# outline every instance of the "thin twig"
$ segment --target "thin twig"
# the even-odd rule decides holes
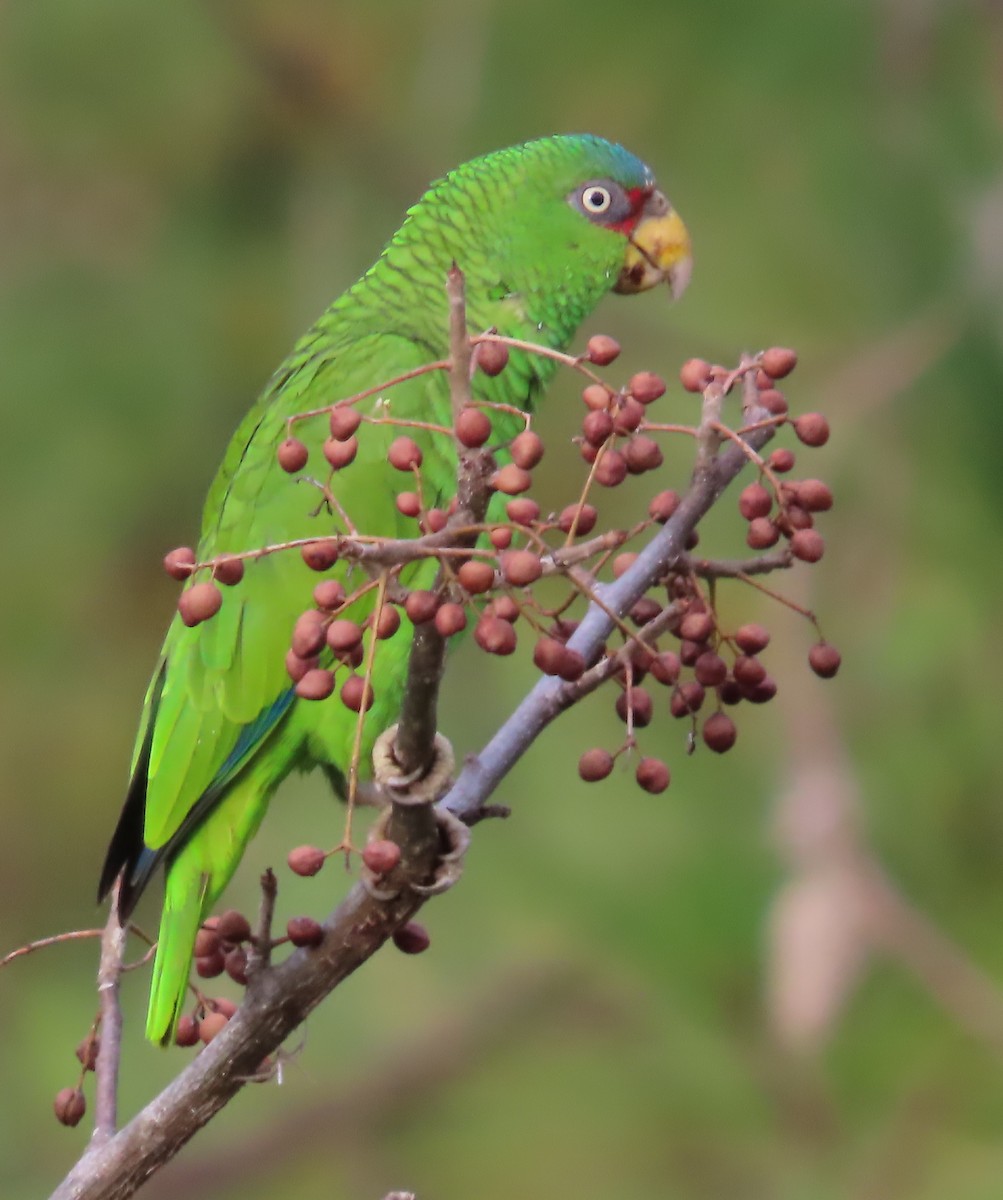
[[[98,989],[101,1017],[101,1035],[95,1067],[96,1086],[95,1093],[95,1125],[90,1145],[97,1146],[109,1140],[117,1130],[117,1095],[122,1036],[122,1015],[119,1001],[120,983],[125,946],[128,930],[120,924],[118,913],[118,891],[121,881],[117,881],[113,890],[107,922],[103,932],[98,974]]]

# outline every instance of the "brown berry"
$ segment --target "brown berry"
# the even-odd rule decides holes
[[[399,864],[401,857],[401,851],[399,846],[391,840],[383,838],[374,840],[368,843],[363,850],[362,857],[365,866],[373,873],[380,876],[388,874]]]
[[[183,581],[189,577],[192,567],[196,561],[196,556],[193,549],[189,547],[179,547],[172,550],[164,557],[163,566],[166,573],[174,579]]]
[[[507,345],[501,342],[490,340],[479,342],[475,349],[475,361],[478,368],[491,378],[500,374],[508,364],[509,358],[509,350]]]
[[[586,386],[582,392],[582,399],[588,408],[596,411],[609,409],[612,397],[610,391],[605,385],[593,383]]]
[[[612,572],[615,578],[621,577],[633,564],[638,559],[638,552],[627,551],[616,555],[612,563]]]
[[[395,502],[398,510],[402,515],[410,518],[414,518],[420,515],[421,507],[420,500],[416,492],[402,492],[397,495]]]
[[[304,468],[309,458],[309,453],[305,444],[297,438],[289,437],[280,444],[277,451],[277,459],[281,468],[288,473],[296,473]]]
[[[467,622],[466,611],[461,604],[453,602],[445,602],[436,611],[434,619],[436,629],[442,637],[451,637],[462,631],[466,626]]]
[[[247,955],[245,949],[240,945],[227,952],[224,959],[226,974],[235,982],[242,986],[246,986],[248,980],[247,973]]]
[[[506,526],[496,526],[490,531],[489,538],[493,546],[497,549],[507,549],[511,544],[513,537],[513,533],[512,529]]]
[[[734,745],[737,737],[737,728],[733,720],[724,713],[719,711],[710,715],[704,723],[702,731],[703,740],[710,749],[718,753],[724,753]]]
[[[290,851],[287,857],[287,863],[290,869],[296,874],[303,877],[311,877],[317,874],[322,868],[326,860],[326,856],[323,850],[318,847],[310,845],[302,845]]]
[[[474,638],[478,645],[488,653],[504,656],[512,653],[516,646],[516,634],[512,625],[507,621],[497,616],[483,615],[478,621],[474,630]]]
[[[789,410],[787,401],[782,392],[774,388],[768,388],[759,392],[757,397],[759,405],[773,416],[785,416]]]
[[[193,954],[194,957],[204,957],[219,951],[219,936],[215,927],[209,928],[204,926],[197,931]]]
[[[402,952],[408,954],[418,954],[427,950],[430,944],[430,938],[424,926],[417,922],[411,922],[407,923],[396,930],[393,936],[394,945]]]
[[[784,474],[790,471],[793,467],[795,463],[795,456],[793,451],[785,447],[781,447],[772,451],[767,461],[767,465],[776,473],[780,474]]]
[[[466,591],[472,595],[482,594],[490,590],[495,585],[495,570],[491,563],[482,560],[470,559],[463,563],[457,570],[457,579]]]
[[[340,404],[334,406],[331,410],[329,419],[331,436],[338,441],[346,441],[355,434],[362,420],[361,414],[353,407],[346,405]]]
[[[223,601],[222,593],[217,585],[207,580],[192,585],[183,592],[178,602],[178,610],[186,627],[193,627],[211,618],[219,611]]]
[[[350,465],[357,456],[359,443],[357,437],[351,436],[343,441],[330,437],[324,441],[322,448],[323,455],[333,470],[340,470]]]
[[[351,650],[361,642],[363,634],[361,626],[357,622],[343,618],[332,621],[326,632],[326,643],[335,653],[339,653]]]
[[[501,555],[501,569],[505,578],[510,584],[520,587],[530,585],[541,577],[543,570],[540,559],[533,551],[526,549],[507,551]]]
[[[413,439],[407,436],[402,436],[397,438],[392,442],[387,455],[389,463],[396,469],[400,471],[409,471],[421,465],[423,458],[421,449]]]
[[[622,453],[616,450],[607,450],[599,460],[595,468],[594,480],[603,487],[615,487],[622,483],[628,473],[626,461]]]
[[[614,758],[610,753],[601,748],[592,748],[581,755],[578,764],[578,773],[583,780],[589,782],[595,782],[608,777],[614,767]]]
[[[704,651],[696,660],[694,664],[694,673],[696,680],[705,687],[715,687],[723,683],[729,671],[725,662],[719,655],[712,651]]]
[[[760,359],[763,371],[772,379],[784,378],[793,371],[797,363],[797,354],[793,349],[778,347],[772,347],[764,351]]]
[[[629,393],[639,402],[645,405],[650,403],[664,394],[666,390],[665,380],[657,374],[649,371],[642,371],[632,376],[628,385]]]
[[[780,536],[779,531],[770,519],[765,517],[758,517],[749,522],[746,537],[747,544],[753,549],[766,549],[776,544]]]
[[[797,482],[797,496],[801,505],[810,512],[822,512],[831,509],[833,502],[833,496],[831,490],[823,481],[815,479],[807,479]]]
[[[744,699],[752,703],[761,704],[769,702],[776,695],[777,689],[776,682],[767,675],[762,682],[754,686],[743,688]]]
[[[741,626],[735,633],[733,639],[744,655],[755,655],[762,651],[770,642],[770,633],[762,624],[748,623]]]
[[[652,597],[645,596],[639,599],[630,610],[629,615],[631,620],[640,628],[660,615],[664,607]]]
[[[652,519],[660,523],[664,523],[671,517],[678,507],[681,499],[675,490],[665,490],[653,497],[648,506],[648,512]]]
[[[54,1110],[57,1120],[62,1124],[69,1127],[75,1127],[83,1117],[86,1111],[86,1100],[82,1091],[78,1088],[64,1088],[59,1091],[54,1100]]]
[[[659,468],[663,462],[663,453],[658,444],[652,439],[644,435],[634,435],[627,444],[624,453],[628,469],[631,474],[637,475]]]
[[[335,677],[332,671],[323,668],[315,667],[305,671],[295,685],[295,693],[299,698],[309,701],[317,701],[325,699],[333,693],[335,685]]]
[[[739,495],[739,509],[742,515],[747,521],[768,516],[772,506],[773,498],[770,492],[760,483],[756,482],[747,485]]]
[[[680,381],[684,389],[692,393],[702,393],[711,381],[711,365],[701,358],[691,358],[685,362],[680,369]]]
[[[346,596],[345,589],[342,583],[337,580],[329,579],[318,583],[313,590],[313,599],[318,608],[330,611],[337,609],[343,604]]]
[[[466,405],[461,409],[455,424],[456,435],[461,444],[469,448],[478,448],[486,443],[491,435],[492,427],[490,419],[484,411],[471,405]]]
[[[601,446],[613,432],[614,422],[612,414],[607,410],[594,410],[587,413],[582,422],[582,429],[583,435],[588,443],[594,446]]]
[[[644,419],[644,407],[632,397],[620,398],[619,404],[614,414],[614,430],[619,433],[624,434],[630,433],[636,430]]]
[[[301,548],[301,556],[304,562],[311,570],[319,572],[327,571],[337,562],[339,551],[338,542],[334,539],[321,539],[304,544]]]
[[[321,924],[311,917],[304,916],[290,918],[287,923],[286,932],[291,944],[297,947],[315,947],[323,941],[324,935],[324,930]]]
[[[679,718],[698,712],[705,698],[705,690],[697,681],[688,681],[678,686],[673,693],[670,703],[670,710],[673,716]]]
[[[510,451],[513,463],[527,471],[538,465],[544,455],[544,446],[542,440],[536,432],[527,429],[516,436],[510,444]]]
[[[806,445],[814,447],[820,447],[828,441],[830,432],[828,421],[821,413],[808,413],[795,418],[793,422],[795,432],[800,440]]]
[[[194,958],[194,964],[196,972],[200,978],[215,978],[222,974],[225,968],[225,960],[222,950],[218,949],[212,953]]]
[[[238,557],[227,557],[217,561],[213,568],[213,578],[218,582],[226,586],[234,586],[240,582],[244,575],[244,561]]]
[[[642,757],[638,763],[635,774],[636,781],[642,789],[652,794],[660,794],[666,790],[670,782],[670,774],[668,766],[661,760],[653,757]]]
[[[742,685],[750,687],[759,685],[766,677],[766,668],[759,659],[751,655],[741,655],[736,658],[732,670],[733,677]]]
[[[496,616],[510,623],[515,623],[520,615],[520,609],[512,597],[505,595],[500,595],[495,598],[485,610],[485,615]]]
[[[696,642],[705,642],[711,635],[714,629],[714,622],[710,613],[704,610],[689,611],[680,622],[679,631],[681,638]]]
[[[355,712],[368,711],[371,707],[374,701],[373,689],[362,676],[352,674],[347,678],[340,691],[340,698],[345,707]]]
[[[566,647],[556,639],[546,636],[539,639],[534,647],[533,660],[538,670],[547,675],[554,676],[559,675],[559,669]]]
[[[824,554],[825,545],[823,537],[814,529],[797,529],[790,539],[791,551],[795,557],[807,562],[818,562]]]
[[[401,618],[398,609],[392,605],[386,603],[380,612],[376,627],[376,636],[383,641],[395,635],[401,624]]]
[[[523,526],[529,526],[535,523],[540,517],[540,506],[536,501],[526,497],[520,497],[506,503],[506,516],[510,521]]]
[[[591,532],[597,522],[598,514],[594,506],[587,504],[573,504],[565,507],[559,515],[558,526],[562,532],[569,533],[574,528],[577,535],[584,536]]]
[[[438,607],[438,598],[433,592],[419,589],[409,593],[404,604],[405,612],[412,624],[419,625],[433,619]]]
[[[493,474],[490,481],[491,486],[498,492],[509,495],[517,495],[529,490],[532,484],[532,478],[529,472],[514,462],[506,464]]]
[[[199,1037],[204,1044],[208,1044],[225,1029],[229,1019],[223,1012],[217,1010],[206,1013],[199,1023]]]
[[[837,672],[841,663],[841,656],[834,646],[823,641],[812,646],[809,652],[809,663],[813,671],[822,678],[832,678]]]
[[[662,685],[671,686],[675,684],[680,674],[681,663],[679,656],[672,651],[664,651],[654,656],[649,667],[650,674]]]
[[[606,366],[613,362],[621,354],[621,346],[617,340],[607,335],[598,334],[592,336],[587,343],[586,356],[592,363],[601,366]]]
[[[653,714],[653,704],[650,694],[642,687],[633,687],[629,693],[625,690],[618,695],[615,706],[616,712],[620,720],[626,723],[629,714],[635,727],[642,728],[650,724]]]
[[[251,935],[251,927],[245,915],[236,910],[226,910],[219,918],[215,932],[221,940],[237,944],[249,939]]]
[[[294,654],[303,659],[307,659],[319,653],[325,643],[325,630],[323,614],[316,610],[310,609],[300,615],[295,624],[291,641],[291,649]]]
[[[76,1056],[83,1067],[85,1071],[94,1071],[101,1039],[93,1035],[89,1035],[80,1042],[76,1048]]]
[[[179,1020],[175,1034],[175,1043],[180,1047],[190,1047],[196,1045],[200,1039],[199,1034],[199,1024],[191,1015],[182,1015]]]

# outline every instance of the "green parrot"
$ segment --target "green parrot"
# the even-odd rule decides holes
[[[343,514],[362,533],[396,538],[416,535],[415,522],[400,515],[394,498],[407,479],[390,467],[386,451],[400,427],[366,423],[359,431],[357,459],[348,467],[330,474],[320,448],[329,430],[323,415],[294,426],[311,453],[299,480],[282,470],[275,456],[291,416],[325,406],[448,355],[447,272],[454,261],[464,273],[470,332],[490,330],[564,350],[584,319],[607,292],[634,293],[666,281],[676,295],[687,285],[691,261],[688,233],[645,165],[623,148],[590,134],[542,138],[467,162],[430,187],[369,270],[328,308],[282,364],[232,438],[206,500],[197,554],[199,562],[292,539],[343,531],[321,500],[317,476],[327,481]],[[245,561],[245,573],[212,619],[190,628],[176,615],[146,697],[127,796],[100,878],[101,900],[121,875],[117,915],[125,922],[159,863],[165,865],[165,893],[146,1026],[147,1038],[162,1045],[171,1041],[184,1002],[196,935],[233,873],[277,786],[293,769],[322,768],[343,796],[358,717],[334,696],[322,702],[297,697],[285,664],[292,629],[318,578],[294,550]],[[395,635],[379,645],[361,753],[367,762],[374,738],[397,718],[412,630],[405,619]],[[423,374],[368,401],[366,411],[451,425],[448,381],[442,371]],[[480,398],[529,410],[555,368],[549,360],[514,351],[504,372],[475,381]],[[450,494],[457,459],[450,439],[409,430],[423,450],[422,481],[427,505]],[[353,606],[351,616],[361,623],[374,604],[372,592]],[[430,560],[412,573],[411,586],[427,586]],[[349,583],[349,568],[340,562],[325,576]],[[502,420],[494,418],[496,435],[511,437]]]

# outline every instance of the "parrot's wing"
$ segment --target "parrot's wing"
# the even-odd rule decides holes
[[[124,865],[127,869],[120,907],[127,914],[159,862],[184,842],[250,761],[265,750],[276,755],[275,778],[282,776],[303,752],[300,744],[275,736],[295,704],[295,695],[284,665],[295,619],[308,605],[317,578],[294,549],[246,560],[243,580],[225,593],[222,608],[209,620],[190,629],[176,616],[167,635],[160,664],[149,690],[134,753],[132,783],[100,883],[103,895]],[[416,368],[434,356],[418,343],[392,335],[370,335],[352,342],[333,355],[320,338],[307,336],[235,433],[207,499],[198,556],[200,561],[305,537],[344,531],[337,517],[328,512],[316,481],[326,482],[330,471],[319,449],[329,429],[323,415],[295,427],[310,447],[311,458],[298,481],[281,470],[275,458],[291,415],[323,406]],[[345,507],[367,533],[400,536],[400,518],[393,503],[394,483],[385,457],[388,442],[398,430],[387,426],[363,429],[358,458],[333,484]],[[422,377],[386,394],[391,401],[404,390],[408,412],[442,405],[444,382]],[[366,402],[361,411],[372,412],[376,400]]]

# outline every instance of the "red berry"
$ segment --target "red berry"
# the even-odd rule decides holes
[[[692,393],[702,393],[711,381],[711,365],[701,358],[693,358],[685,361],[680,370],[680,381],[684,389]]]
[[[833,502],[833,496],[830,489],[823,481],[815,479],[807,479],[797,482],[797,496],[801,505],[809,512],[822,512],[831,509]]]
[[[245,915],[236,910],[226,910],[219,918],[218,923],[214,932],[220,939],[234,944],[238,944],[247,940],[251,937],[251,929],[250,924]]]
[[[510,584],[520,587],[530,585],[541,577],[543,569],[539,557],[529,549],[506,551],[501,557],[501,569],[505,578]]]
[[[300,615],[295,624],[291,641],[291,649],[294,654],[303,659],[307,659],[319,653],[325,642],[325,628],[323,614],[311,608]]]
[[[286,932],[291,944],[297,947],[315,947],[323,941],[324,935],[324,930],[320,923],[308,916],[292,917],[287,923]]]
[[[433,592],[425,590],[414,590],[407,595],[404,606],[405,612],[412,624],[419,625],[433,619],[439,605],[438,598]]]
[[[295,692],[299,698],[310,701],[317,701],[325,699],[333,693],[335,685],[335,678],[333,672],[323,668],[315,667],[305,671],[296,683]]]
[[[505,656],[512,653],[516,646],[516,634],[512,625],[502,618],[485,614],[477,622],[474,632],[475,642],[488,653]]]
[[[225,1029],[229,1019],[223,1012],[217,1010],[206,1013],[199,1023],[199,1037],[204,1044],[208,1044]]]
[[[697,681],[689,681],[678,686],[672,696],[670,703],[670,711],[674,717],[680,718],[697,712],[702,705],[705,697],[705,690]]]
[[[764,372],[773,379],[779,379],[785,377],[792,372],[797,363],[797,355],[794,350],[780,347],[772,347],[763,352],[760,361]]]
[[[650,674],[662,685],[671,686],[675,684],[680,674],[681,664],[679,656],[675,652],[667,651],[659,653],[653,657],[649,667]]]
[[[193,957],[205,957],[219,951],[219,936],[214,925],[214,928],[202,927],[197,933],[193,953]]]
[[[85,1071],[94,1071],[101,1040],[96,1036],[90,1035],[78,1044],[75,1054]]]
[[[215,978],[222,974],[225,968],[225,960],[221,948],[209,954],[195,958],[194,963],[196,972],[200,978]]]
[[[497,491],[509,495],[517,495],[529,490],[532,484],[532,478],[529,472],[514,462],[505,465],[495,472],[490,481],[491,486]]]
[[[595,481],[602,486],[611,488],[620,485],[628,474],[627,464],[623,454],[616,450],[607,450],[596,465],[594,477]]]
[[[392,871],[399,863],[401,858],[401,851],[399,846],[394,842],[388,839],[378,839],[368,843],[362,853],[362,859],[367,868],[377,875],[385,875]]]
[[[184,1015],[179,1019],[175,1035],[175,1043],[180,1047],[190,1047],[197,1044],[200,1039],[199,1034],[199,1023],[189,1015]]]
[[[495,570],[491,563],[481,560],[470,559],[463,563],[457,570],[457,579],[466,591],[472,595],[482,594],[490,590],[495,585]]]
[[[744,686],[752,687],[760,684],[766,677],[766,668],[759,659],[751,655],[740,655],[736,659],[732,669],[732,673],[735,679]]]
[[[606,366],[613,362],[621,353],[620,344],[612,337],[602,334],[592,335],[587,344],[586,357],[593,363],[600,366]]]
[[[248,980],[247,973],[247,955],[245,949],[241,946],[237,946],[227,953],[224,960],[226,973],[232,980],[242,986],[246,986]]]
[[[779,416],[786,415],[789,409],[788,403],[782,392],[774,388],[768,388],[759,392],[758,397],[758,404],[772,415]]]
[[[488,340],[478,343],[474,350],[476,366],[487,375],[491,377],[499,375],[505,368],[509,360],[509,351],[508,346],[500,342]]]
[[[362,676],[353,674],[347,678],[340,691],[340,698],[345,707],[355,712],[368,711],[371,707],[374,700],[373,689]]]
[[[613,432],[614,422],[612,415],[608,410],[590,410],[582,420],[582,431],[586,440],[591,446],[601,446]]]
[[[634,435],[627,444],[624,453],[629,473],[637,475],[659,468],[663,462],[663,453],[658,444],[652,439],[644,435]]]
[[[223,598],[220,589],[213,582],[203,581],[192,585],[183,592],[178,603],[178,610],[186,627],[194,627],[215,615],[221,607]]]
[[[397,495],[395,502],[399,512],[406,517],[415,518],[420,514],[421,508],[420,501],[417,493],[411,492],[402,492]]]
[[[574,526],[577,535],[584,536],[591,532],[597,521],[598,513],[594,506],[587,504],[573,504],[565,507],[559,515],[558,526],[562,532],[569,533]]]
[[[530,526],[540,518],[540,505],[535,501],[526,497],[510,500],[506,505],[506,515],[509,520],[519,525]]]
[[[310,877],[316,875],[324,865],[326,858],[325,852],[318,847],[310,845],[302,845],[290,851],[287,857],[287,863],[290,869],[296,874],[303,877]]]
[[[417,922],[411,921],[400,927],[393,935],[394,945],[402,952],[408,954],[418,954],[427,950],[430,944],[430,938],[424,926]]]
[[[795,463],[795,457],[794,452],[785,447],[774,449],[767,460],[767,464],[775,473],[782,474],[789,472],[793,467]]]
[[[75,1127],[83,1117],[86,1111],[86,1102],[83,1092],[78,1088],[64,1088],[59,1091],[54,1100],[54,1110],[57,1120],[62,1124],[69,1127]]]
[[[724,713],[719,711],[712,714],[704,723],[702,731],[703,740],[710,749],[718,753],[724,753],[734,745],[737,737],[737,729],[734,722]]]
[[[637,559],[639,555],[635,552],[623,552],[614,558],[612,564],[612,571],[614,578],[618,578],[624,574],[633,564]]]
[[[612,771],[614,764],[613,756],[601,748],[592,748],[581,755],[578,764],[578,771],[580,776],[584,781],[593,782],[606,778]]]
[[[491,435],[492,429],[491,421],[484,411],[468,404],[460,411],[455,424],[456,435],[461,444],[469,448],[477,448],[485,444]]]
[[[739,495],[739,508],[742,516],[748,521],[768,516],[772,506],[773,498],[770,492],[760,483],[754,482],[746,486]]]
[[[824,554],[825,545],[823,537],[814,529],[807,528],[798,530],[791,536],[790,543],[791,551],[796,558],[809,562],[818,562]]]
[[[405,436],[400,436],[392,442],[387,455],[388,460],[395,469],[402,471],[409,471],[421,465],[423,458],[421,449],[412,438]]]
[[[327,627],[326,640],[328,646],[337,653],[353,650],[362,641],[363,631],[361,627],[357,622],[344,618],[335,620]]]
[[[636,430],[644,419],[644,407],[632,397],[620,398],[619,404],[614,414],[614,430],[619,433],[630,433]]]
[[[196,562],[195,552],[189,547],[179,547],[170,551],[164,558],[163,563],[164,569],[172,578],[183,581],[188,578],[191,573],[191,568]]]
[[[351,464],[357,455],[359,443],[357,437],[351,436],[346,440],[342,441],[332,437],[325,440],[322,447],[323,455],[333,470],[340,470]]]
[[[318,608],[330,611],[340,608],[346,597],[345,588],[340,581],[331,579],[322,581],[316,585],[313,591],[313,599]]]
[[[376,626],[376,637],[382,640],[392,637],[400,627],[401,619],[398,609],[387,603],[381,610]]]
[[[544,446],[541,438],[533,430],[525,430],[513,439],[510,446],[512,461],[518,466],[528,471],[535,467],[541,460],[544,454]]]
[[[496,616],[512,624],[516,622],[520,614],[519,607],[511,597],[506,595],[499,595],[486,607],[484,616]]]
[[[809,652],[809,663],[813,671],[822,678],[830,678],[836,674],[841,663],[841,657],[837,649],[824,641],[812,646]]]
[[[653,757],[642,757],[638,763],[635,774],[636,781],[641,788],[652,794],[660,794],[666,790],[670,782],[670,774],[668,766],[661,760]]]
[[[687,640],[697,642],[705,642],[711,635],[714,629],[714,622],[710,613],[704,610],[689,611],[680,622],[679,631],[681,637]]]
[[[434,619],[437,631],[443,637],[451,637],[462,631],[466,627],[467,621],[465,609],[461,604],[453,602],[445,602],[436,611]]]
[[[277,457],[280,467],[288,473],[295,473],[303,469],[308,461],[309,453],[305,444],[297,438],[289,437],[280,444],[277,451]]]
[[[642,687],[633,687],[629,693],[625,690],[618,695],[615,706],[616,712],[620,720],[626,723],[629,714],[635,727],[642,728],[650,724],[653,714],[653,705],[650,694]]]
[[[338,559],[339,549],[336,539],[323,539],[304,544],[301,548],[301,556],[306,565],[312,570],[319,572],[328,571]]]
[[[748,623],[741,626],[734,634],[734,640],[744,655],[754,655],[762,651],[770,642],[770,633],[764,626],[754,623]]]
[[[704,651],[696,660],[694,664],[694,674],[697,681],[705,687],[715,687],[723,683],[728,673],[727,665],[723,659],[713,651]]]
[[[648,506],[648,512],[652,519],[660,523],[665,523],[674,514],[680,502],[680,498],[677,492],[673,490],[665,490],[653,497]]]
[[[610,390],[603,384],[589,384],[582,390],[582,398],[587,407],[592,410],[607,410],[610,406],[612,396]]]
[[[772,521],[765,517],[753,518],[748,527],[746,537],[747,544],[754,549],[766,549],[776,544],[780,536],[779,531]]]
[[[233,586],[239,583],[244,575],[244,563],[242,559],[237,557],[229,557],[218,560],[213,568],[213,578],[225,586]]]
[[[666,389],[666,382],[661,376],[649,371],[644,371],[633,375],[628,384],[628,390],[635,399],[642,404],[650,403],[664,394]]]
[[[336,441],[348,441],[356,432],[362,420],[361,415],[355,408],[347,405],[339,404],[331,409],[329,420],[331,435]]]
[[[808,413],[794,419],[793,423],[795,432],[800,440],[808,446],[817,447],[824,445],[828,441],[830,432],[827,419],[821,413]]]
[[[496,526],[490,531],[489,538],[493,546],[497,549],[507,549],[511,544],[513,537],[513,531],[508,526]]]

